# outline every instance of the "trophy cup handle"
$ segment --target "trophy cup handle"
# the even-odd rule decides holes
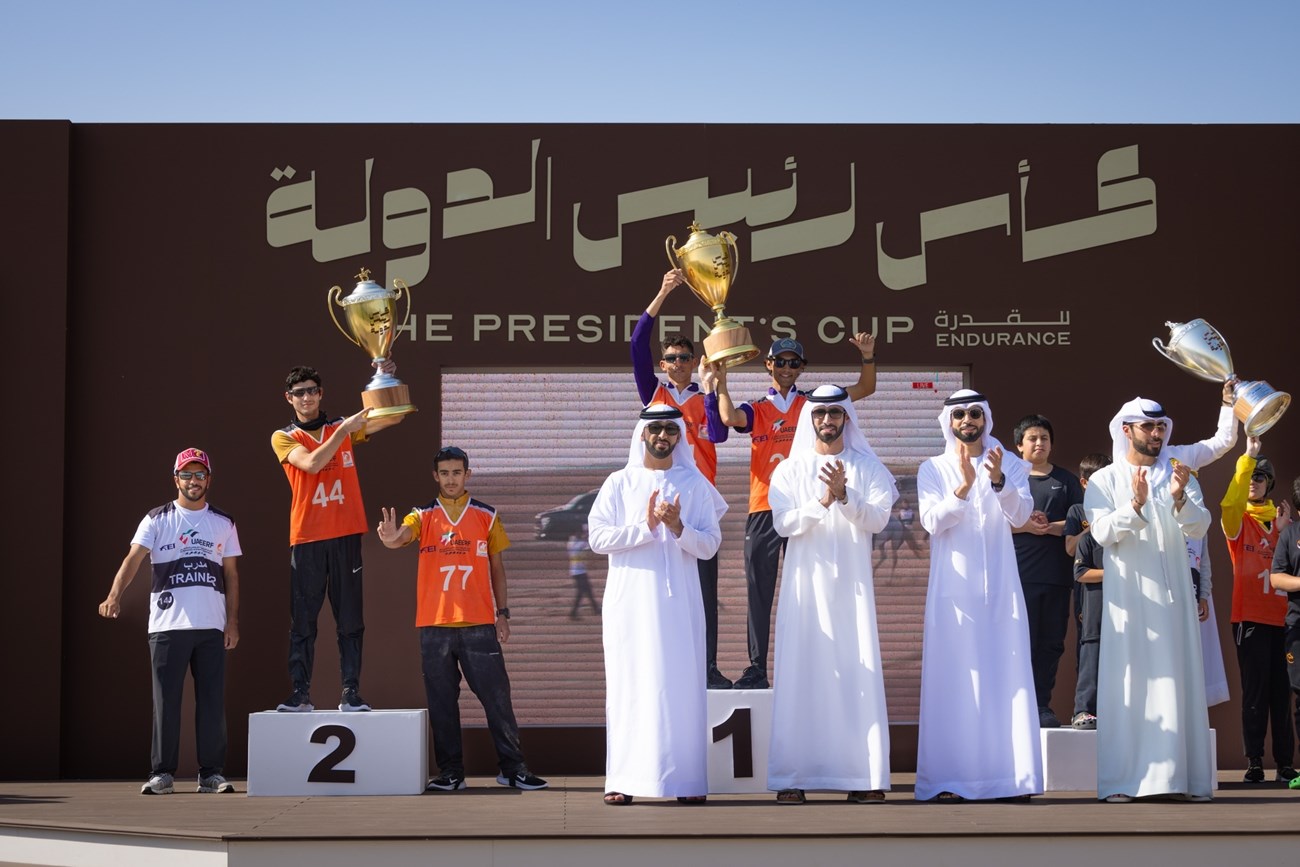
[[[1180,362],[1169,354],[1160,338],[1153,338],[1152,343],[1153,347],[1162,355],[1167,359],[1176,364],[1182,366]]]
[[[403,280],[399,278],[394,278],[393,281],[394,290],[399,293],[405,293],[406,301],[406,307],[403,316],[401,320],[402,326],[405,326],[409,318],[411,302],[411,295],[408,284]],[[391,345],[388,352],[391,357]]]
[[[342,288],[335,284],[327,294],[327,305],[331,318],[338,329],[348,340],[359,346],[361,345],[355,337],[342,327],[338,321],[335,313],[334,306],[339,303],[337,299],[342,295]]]
[[[681,266],[674,253],[674,248],[676,243],[676,239],[674,235],[670,235],[666,238],[665,247],[668,259],[672,268],[680,270]]]
[[[738,276],[739,261],[737,244],[735,235],[728,231],[720,232],[718,237],[724,241],[730,251],[731,267],[730,280],[734,283]]]

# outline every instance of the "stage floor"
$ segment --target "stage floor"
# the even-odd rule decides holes
[[[1239,782],[1241,771],[1224,771],[1213,803],[1143,802],[1126,805],[1100,804],[1091,793],[1052,793],[1025,803],[916,803],[912,798],[912,775],[895,775],[895,786],[884,805],[850,805],[839,795],[810,793],[806,806],[776,805],[772,796],[714,795],[702,807],[651,798],[620,809],[603,805],[601,777],[552,778],[549,791],[523,792],[500,787],[491,778],[471,778],[467,791],[404,797],[248,797],[243,794],[207,795],[181,791],[161,798],[138,795],[139,782],[0,782],[0,863],[158,863],[185,853],[195,864],[330,864],[440,863],[444,856],[460,864],[606,863],[613,856],[620,865],[661,863],[666,856],[684,863],[837,863],[870,846],[872,863],[922,863],[1005,864],[1007,856],[1048,857],[1054,865],[1128,863],[1147,858],[1182,865],[1231,863],[1247,844],[1253,862],[1272,853],[1290,864],[1300,849],[1300,793],[1274,783],[1249,786]]]

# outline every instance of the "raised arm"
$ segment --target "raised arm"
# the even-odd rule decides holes
[[[876,390],[877,370],[875,362],[875,336],[867,332],[861,332],[847,340],[858,349],[861,354],[861,369],[858,381],[846,389],[852,401],[856,401],[871,395]]]

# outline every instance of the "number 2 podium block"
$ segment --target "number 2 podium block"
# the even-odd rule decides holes
[[[423,794],[428,774],[428,722],[426,709],[358,712],[316,712],[306,713],[262,712],[249,714],[248,767],[247,787],[249,796],[339,796]]]
[[[707,707],[709,728],[707,761],[709,793],[768,793],[766,776],[771,735],[772,694],[770,690],[708,690]]]

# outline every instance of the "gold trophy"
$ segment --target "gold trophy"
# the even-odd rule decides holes
[[[704,231],[696,221],[690,225],[691,235],[682,247],[675,249],[676,237],[669,235],[665,244],[670,263],[684,274],[686,282],[695,295],[715,312],[716,318],[713,328],[703,342],[705,361],[720,362],[727,367],[737,366],[758,356],[760,350],[755,346],[747,328],[724,314],[724,304],[738,270],[738,253],[735,236],[727,231],[720,231],[716,237]]]
[[[327,295],[327,304],[332,319],[343,335],[367,352],[375,364],[382,365],[389,357],[395,334],[394,323],[397,300],[404,292],[407,300],[406,311],[401,321],[405,323],[410,307],[410,293],[408,285],[400,279],[393,279],[394,289],[388,290],[371,280],[369,270],[363,268],[356,277],[358,282],[351,293],[343,298],[341,286],[333,286]],[[410,402],[409,388],[394,376],[378,368],[362,393],[362,406],[371,408],[370,418],[402,415],[418,411]],[[339,323],[333,304],[343,308],[347,324],[346,329]]]
[[[1164,356],[1188,372],[1200,378],[1221,384],[1236,378],[1227,342],[1218,331],[1203,319],[1196,319],[1186,323],[1165,322],[1171,330],[1168,346],[1162,344],[1158,338],[1152,340],[1153,346]],[[1234,385],[1234,414],[1241,421],[1248,436],[1260,436],[1274,425],[1288,408],[1291,397],[1288,393],[1277,391],[1263,381],[1237,381]]]

